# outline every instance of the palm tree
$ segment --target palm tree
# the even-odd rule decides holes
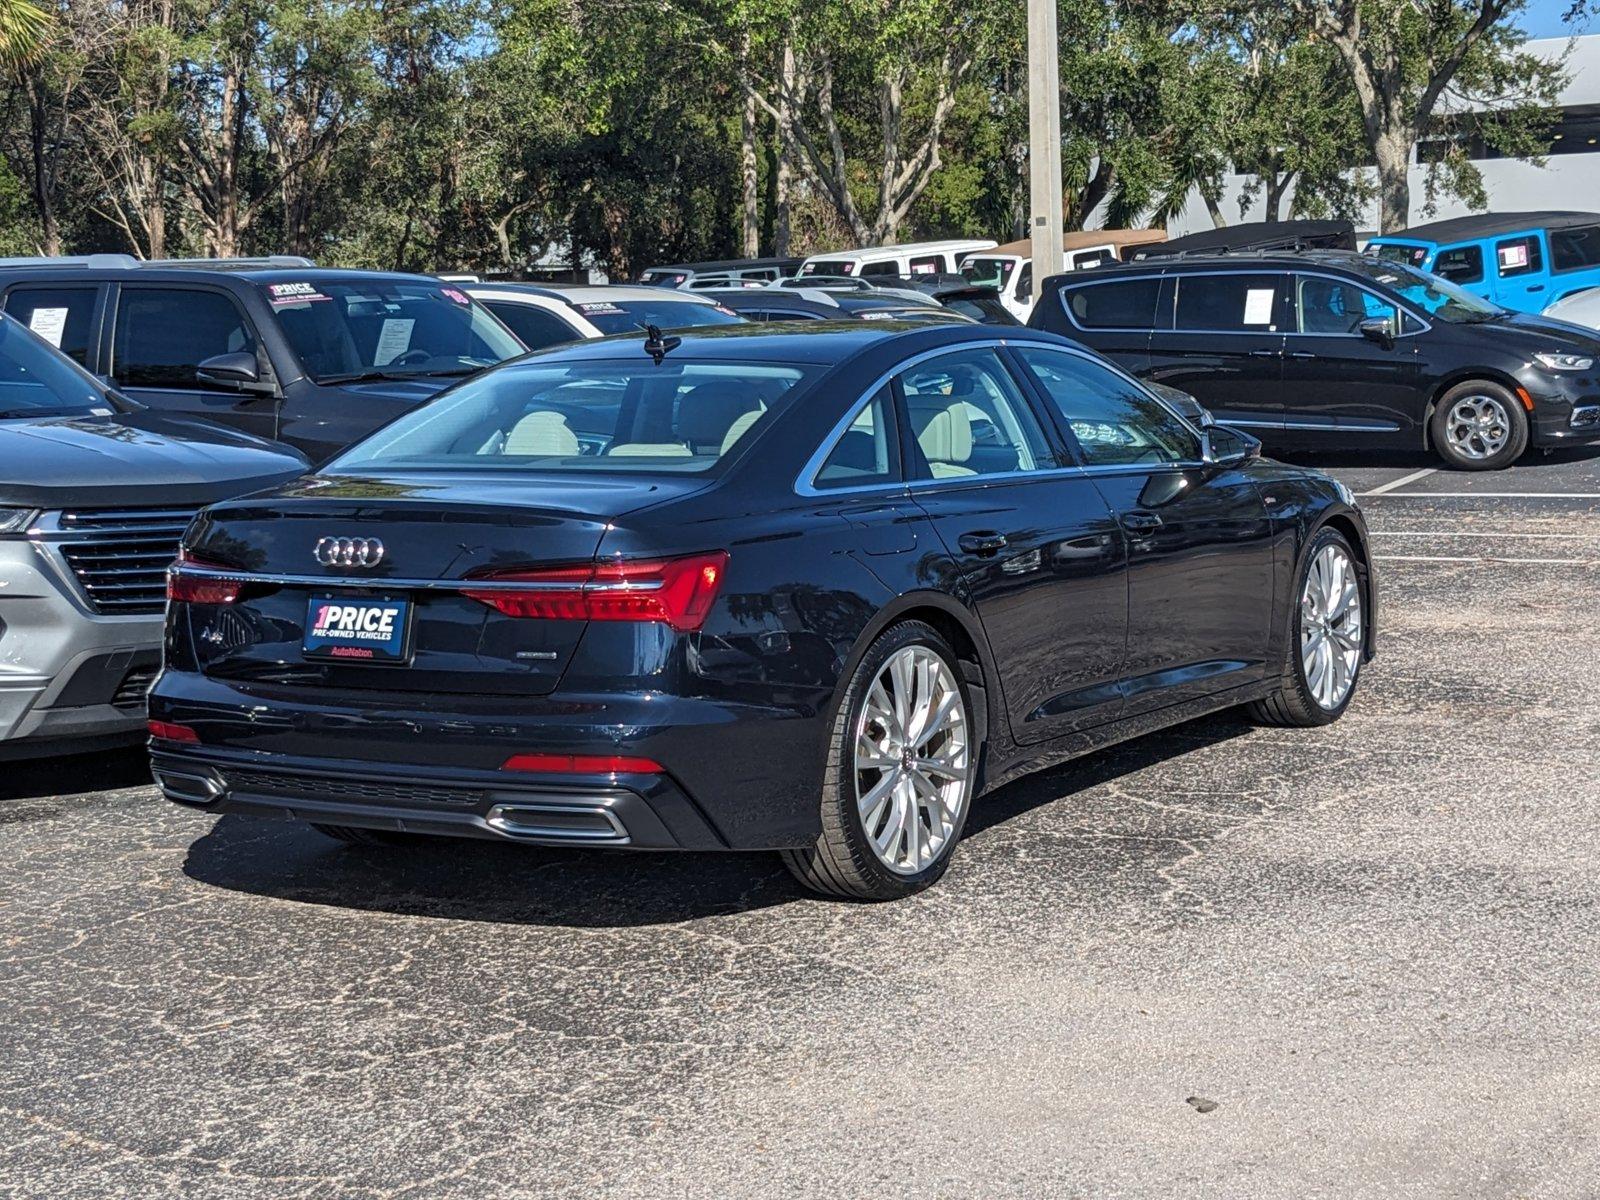
[[[43,41],[45,32],[53,19],[52,13],[28,0],[0,0],[0,62],[10,65],[24,64],[36,55]]]

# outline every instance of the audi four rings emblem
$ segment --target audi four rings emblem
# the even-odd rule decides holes
[[[322,537],[316,544],[313,553],[317,562],[326,566],[351,566],[374,567],[383,559],[385,551],[382,541],[375,537]]]

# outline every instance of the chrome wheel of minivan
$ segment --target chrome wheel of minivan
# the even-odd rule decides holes
[[[928,646],[912,645],[897,650],[885,662],[866,690],[854,736],[855,797],[863,829],[877,860],[896,874],[911,875],[924,870],[942,855],[962,824],[971,789],[970,724],[963,696],[951,666]]]
[[[1319,549],[1308,570],[1302,594],[1300,627],[1301,661],[1307,687],[1316,703],[1326,711],[1338,709],[1349,695],[1358,673],[1363,649],[1363,620],[1360,582],[1354,562],[1342,544],[1328,542]]]
[[[1502,400],[1480,392],[1459,397],[1451,406],[1446,421],[1446,435],[1452,448],[1466,459],[1480,460],[1492,458],[1504,449],[1512,434],[1512,419]]]

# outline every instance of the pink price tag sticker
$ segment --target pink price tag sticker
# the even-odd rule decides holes
[[[470,298],[464,293],[457,289],[449,287],[441,288],[441,293],[447,298],[453,302],[460,305],[470,305]]]

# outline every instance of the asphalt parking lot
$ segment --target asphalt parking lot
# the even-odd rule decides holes
[[[1345,721],[1323,732],[1265,730],[1225,713],[1010,786],[982,803],[945,883],[910,902],[864,908],[809,898],[767,858],[596,854],[448,844],[431,853],[350,851],[297,826],[198,816],[160,800],[135,753],[4,768],[0,792],[0,1197],[625,1197],[840,1196],[1595,1197],[1600,1162],[1600,454],[1571,452],[1487,476],[1431,471],[1425,458],[1320,462],[1362,494],[1382,561],[1382,651]]]

